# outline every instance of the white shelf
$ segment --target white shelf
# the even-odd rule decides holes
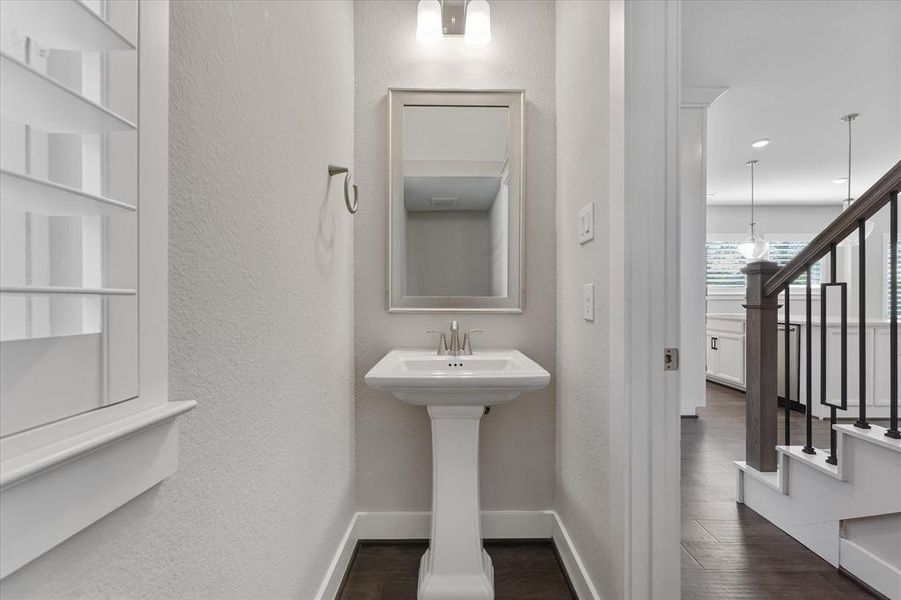
[[[73,287],[51,286],[35,286],[27,285],[25,286],[0,286],[0,294],[39,294],[82,295],[118,296],[131,295],[136,295],[137,291],[133,289],[113,288],[89,288]]]
[[[0,89],[0,111],[9,119],[32,125],[46,133],[95,133],[134,130],[137,125],[100,105],[4,53],[0,51],[0,78],[4,82]]]
[[[114,28],[98,14],[79,0],[43,0],[39,2],[32,0],[3,0],[0,4],[0,19],[35,40],[42,46],[49,49],[89,51],[135,50],[135,44]]]
[[[78,189],[10,170],[0,168],[0,205],[6,208],[57,216],[114,215],[137,211],[136,207],[123,202],[102,196],[91,194]]]

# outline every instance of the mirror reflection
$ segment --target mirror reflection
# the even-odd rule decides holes
[[[406,231],[404,296],[474,296],[505,297],[508,292],[509,185],[507,169],[509,141],[509,107],[481,106],[405,106],[403,112],[403,203]]]

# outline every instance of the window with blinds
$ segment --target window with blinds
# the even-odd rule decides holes
[[[883,254],[885,262],[884,267],[884,275],[885,302],[884,309],[886,318],[890,317],[891,291],[891,255],[892,249],[889,235],[885,233],[884,240],[884,250]],[[901,242],[894,248],[896,256],[896,276],[899,283],[897,287],[896,299],[898,308],[901,308]]]
[[[739,252],[739,241],[716,241],[708,240],[706,244],[707,276],[707,284],[709,289],[746,288],[746,277],[741,271],[748,261]],[[793,258],[807,245],[807,241],[789,240],[769,241],[768,260],[784,265]],[[821,279],[821,264],[816,262],[811,269],[812,285],[819,286]],[[792,285],[806,285],[806,275],[802,275]]]
[[[0,1],[0,267],[0,436],[5,436],[132,398],[138,395],[138,202],[137,183],[138,105],[137,0]]]

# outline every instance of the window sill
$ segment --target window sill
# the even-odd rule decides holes
[[[40,436],[40,430],[25,432],[2,440],[3,459],[0,465],[0,579],[11,573],[174,473],[178,462],[178,431],[176,418],[197,406],[195,401],[162,403],[49,444],[21,452],[15,450],[29,446],[22,438]]]

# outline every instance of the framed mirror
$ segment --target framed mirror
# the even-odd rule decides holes
[[[523,301],[523,91],[451,91],[390,89],[389,94],[389,218],[388,307],[390,312],[489,312],[522,313]]]

